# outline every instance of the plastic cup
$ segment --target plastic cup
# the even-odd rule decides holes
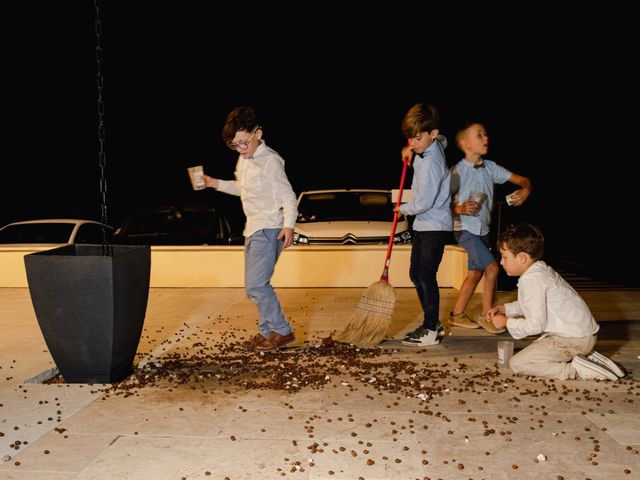
[[[481,207],[485,197],[485,193],[478,191],[471,191],[469,195],[469,200],[473,201],[477,203],[479,207]]]
[[[485,198],[485,194],[483,192],[477,191],[471,191],[468,200],[472,201],[476,203],[478,207],[478,211],[474,214],[474,216],[478,216],[480,212],[479,208],[481,208]]]
[[[204,177],[203,167],[200,165],[187,168],[192,187],[195,190],[201,190],[206,188]]]
[[[498,356],[498,365],[502,367],[509,367],[510,360],[513,355],[514,345],[513,341],[506,340],[502,340],[497,342]]]

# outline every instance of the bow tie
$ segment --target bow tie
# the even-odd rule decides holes
[[[425,152],[420,153],[416,152],[414,152],[415,155],[421,157],[419,158],[424,158],[424,156]]]
[[[479,164],[473,165],[474,170],[475,169],[485,168],[485,166],[484,162]]]

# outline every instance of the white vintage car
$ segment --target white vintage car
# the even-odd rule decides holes
[[[357,245],[388,244],[392,228],[394,214],[391,190],[371,189],[336,189],[334,190],[325,190],[303,191],[298,198],[298,216],[294,236],[294,245]],[[401,215],[398,219],[394,240],[394,244],[411,243],[411,230],[407,219]]]
[[[113,234],[113,228],[105,225],[104,234],[102,224],[96,221],[80,219],[44,219],[21,221],[10,223],[0,229],[0,246],[24,246],[53,245],[60,246],[66,244],[101,244],[106,234],[106,242],[111,242]]]

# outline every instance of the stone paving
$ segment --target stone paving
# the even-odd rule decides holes
[[[134,374],[117,385],[66,384],[56,370],[38,327],[27,289],[0,288],[0,376],[0,480],[223,479],[291,478],[305,479],[640,479],[640,358],[640,291],[582,292],[602,328],[596,348],[625,367],[629,375],[620,381],[557,381],[517,376],[497,365],[496,341],[512,337],[456,328],[440,345],[424,348],[401,347],[399,338],[417,326],[418,305],[413,289],[396,289],[398,297],[386,342],[369,350],[331,342],[330,335],[344,324],[354,312],[363,289],[278,289],[286,314],[294,323],[297,340],[293,348],[260,354],[241,351],[237,344],[256,332],[256,311],[241,289],[151,289],[143,334],[139,345]],[[441,312],[445,316],[455,301],[457,291],[443,288]],[[514,292],[498,292],[500,302],[512,299]],[[532,339],[516,340],[516,350],[527,345]],[[474,297],[469,311],[479,308],[480,298]]]

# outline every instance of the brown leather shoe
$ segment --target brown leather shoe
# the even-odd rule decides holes
[[[281,335],[275,332],[271,332],[269,338],[276,346],[278,348],[285,346],[295,341],[295,337],[293,331],[286,335]]]
[[[243,347],[248,350],[267,350],[275,348],[273,345],[269,348],[258,348],[259,346],[264,347],[272,345],[269,339],[264,337],[259,333],[258,333],[248,341],[243,343]]]
[[[271,332],[265,342],[256,345],[255,350],[261,351],[276,350],[294,341],[295,339],[293,332],[292,332],[287,335],[281,335],[275,332]]]

